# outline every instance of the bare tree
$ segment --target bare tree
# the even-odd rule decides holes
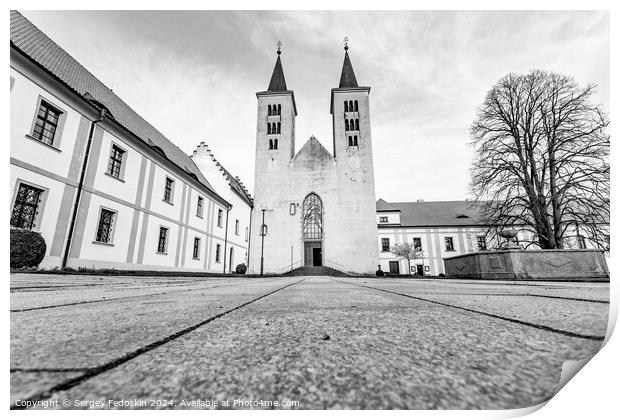
[[[408,274],[411,274],[411,261],[414,260],[424,258],[424,254],[420,247],[413,242],[406,242],[402,243],[398,243],[391,247],[390,252],[396,256],[402,259],[406,259],[408,263]]]
[[[535,71],[525,75],[509,74],[503,78],[490,90],[471,127],[472,143],[476,153],[472,171],[471,190],[486,222],[496,231],[517,226],[531,232],[533,237],[532,242],[544,249],[564,248],[565,240],[585,234],[593,242],[603,249],[609,250],[609,188],[610,184],[608,119],[600,107],[590,102],[596,86],[589,85],[581,89],[573,79],[559,74]]]

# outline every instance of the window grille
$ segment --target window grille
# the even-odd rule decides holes
[[[40,200],[43,190],[24,184],[20,184],[18,190],[12,212],[10,222],[10,226],[21,228],[32,230],[35,226],[39,208]]]
[[[310,193],[303,202],[303,231],[304,239],[321,239],[323,232],[323,209],[321,200],[315,193]]]

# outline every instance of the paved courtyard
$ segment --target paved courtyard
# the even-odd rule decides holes
[[[484,409],[520,408],[538,404],[554,394],[564,361],[584,358],[600,349],[608,323],[609,283],[484,282],[471,280],[379,279],[320,277],[256,278],[170,278],[32,275],[12,274],[11,283],[11,404],[17,408],[49,401],[34,408],[76,408],[76,404],[107,408],[141,407],[143,401],[147,408],[227,408],[260,408],[274,404],[303,409],[341,408]]]

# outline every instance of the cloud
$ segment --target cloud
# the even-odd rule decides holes
[[[295,91],[299,114],[296,124],[297,150],[312,133],[330,150],[332,146],[331,119],[329,112],[330,89],[338,84],[343,57],[342,40],[346,34],[351,38],[350,54],[359,84],[371,86],[371,111],[377,197],[395,201],[465,199],[472,154],[468,131],[478,106],[491,86],[507,72],[525,72],[537,68],[573,75],[579,84],[595,83],[600,86],[596,100],[609,110],[609,14],[605,12],[467,11],[331,12],[155,11],[29,11],[23,13],[177,145],[189,155],[200,141],[206,141],[226,168],[253,188],[256,115],[255,92],[266,89],[275,61],[275,41],[284,42],[282,60],[288,87]]]

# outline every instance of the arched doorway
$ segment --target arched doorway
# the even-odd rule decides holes
[[[304,265],[309,266],[322,266],[323,259],[322,252],[323,222],[323,209],[322,202],[318,195],[314,193],[309,193],[303,201],[302,226],[302,233],[304,245]]]

